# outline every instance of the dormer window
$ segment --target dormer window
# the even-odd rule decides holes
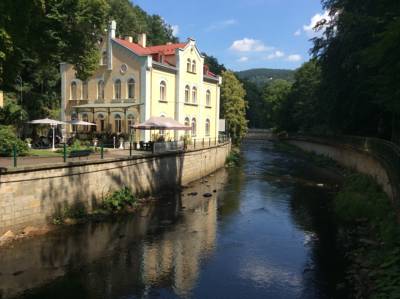
[[[197,61],[193,60],[192,65],[192,73],[196,73],[196,62]]]

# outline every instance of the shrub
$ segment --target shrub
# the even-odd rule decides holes
[[[136,202],[136,198],[128,187],[125,187],[120,190],[112,193],[105,198],[103,202],[105,209],[112,211],[119,211],[127,206],[131,206]]]
[[[28,145],[23,141],[18,138],[12,128],[13,127],[7,126],[0,126],[0,156],[11,156],[13,152],[13,149],[14,145],[16,146],[18,155],[26,155],[29,149],[28,150]]]
[[[227,156],[226,161],[225,163],[230,167],[238,166],[240,163],[240,149],[235,147],[233,147],[229,155]]]

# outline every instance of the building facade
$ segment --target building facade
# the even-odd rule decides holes
[[[146,42],[146,34],[141,34],[138,39],[138,43],[134,43],[131,37],[119,38],[115,36],[116,24],[113,20],[110,25],[106,39],[100,44],[101,58],[98,69],[88,80],[84,82],[76,78],[73,65],[64,63],[60,64],[61,78],[61,106],[62,120],[66,121],[76,119],[95,123],[96,127],[79,128],[85,131],[93,130],[99,133],[104,132],[110,132],[119,134],[130,133],[131,125],[141,123],[153,116],[158,116],[170,117],[182,123],[192,127],[191,136],[195,138],[216,138],[218,134],[218,128],[221,78],[210,72],[204,63],[204,59],[197,47],[195,40],[189,39],[184,43],[170,44],[147,47]],[[168,138],[179,140],[186,132],[158,132],[162,134],[168,134]],[[136,137],[143,140],[147,140],[151,137],[149,132],[142,132]],[[66,133],[72,133],[76,128],[68,126]]]

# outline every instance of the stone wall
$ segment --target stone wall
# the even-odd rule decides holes
[[[19,230],[30,225],[40,225],[52,222],[57,215],[61,215],[66,208],[83,207],[89,212],[95,208],[109,192],[119,189],[123,186],[128,186],[136,193],[140,194],[157,192],[164,189],[187,184],[211,173],[224,166],[225,160],[230,150],[230,143],[213,147],[181,153],[162,154],[143,158],[126,158],[85,162],[80,162],[12,171],[0,174],[0,235],[8,230]]]
[[[344,166],[355,170],[361,173],[369,175],[373,177],[391,199],[394,200],[394,190],[391,185],[389,177],[384,165],[377,157],[362,151],[357,150],[348,146],[344,146],[339,143],[335,145],[319,143],[311,141],[297,140],[289,140],[287,142],[307,151],[327,156]]]

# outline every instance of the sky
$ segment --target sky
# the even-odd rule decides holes
[[[173,27],[177,37],[184,42],[189,36],[195,39],[200,50],[215,57],[231,70],[237,71],[255,68],[272,68],[295,69],[309,59],[309,50],[312,45],[310,39],[317,34],[313,29],[315,24],[326,15],[319,0],[134,0],[133,2],[149,13],[158,14],[164,18],[166,22]]]

